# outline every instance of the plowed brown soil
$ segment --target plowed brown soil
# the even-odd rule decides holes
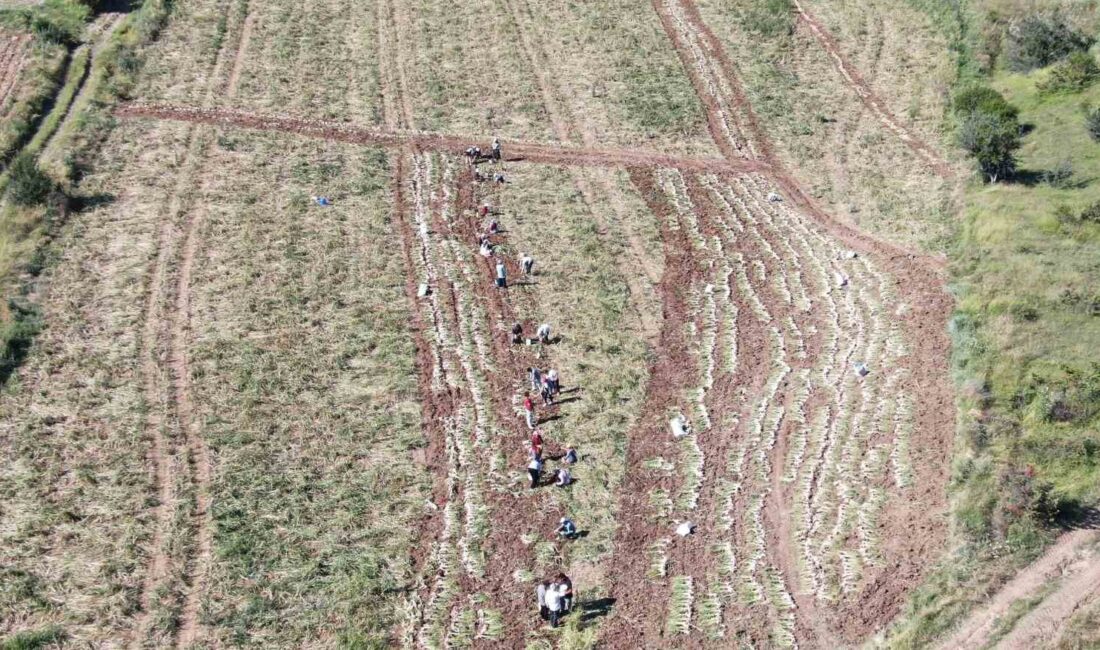
[[[691,1],[652,2],[707,108],[714,139],[731,164],[744,153],[728,147],[721,122],[726,119],[694,67],[697,63],[674,20],[673,9],[685,17],[693,38],[701,39],[711,70],[718,69],[731,89],[740,126],[769,172],[768,177],[795,208],[813,218],[843,245],[870,257],[897,282],[893,288],[910,308],[904,319],[905,337],[911,347],[906,362],[912,373],[904,383],[906,392],[920,397],[914,416],[913,464],[916,488],[908,501],[891,500],[880,525],[886,563],[854,594],[831,607],[813,608],[813,602],[800,597],[795,634],[797,643],[809,647],[827,647],[833,634],[846,644],[862,641],[894,617],[908,591],[917,584],[942,548],[946,533],[944,524],[947,465],[954,424],[952,393],[946,359],[948,344],[945,325],[952,303],[944,288],[942,261],[913,253],[890,243],[877,240],[827,215],[806,194],[792,175],[782,168],[741,89],[734,65]],[[628,475],[620,509],[623,527],[616,543],[616,614],[604,637],[610,647],[636,647],[640,644],[667,643],[690,647],[706,644],[697,632],[674,640],[664,638],[663,624],[668,605],[668,593],[657,583],[643,579],[645,549],[667,531],[659,531],[645,518],[653,511],[645,496],[652,487],[674,487],[641,466],[643,460],[669,452],[662,424],[670,396],[661,394],[668,385],[692,385],[677,379],[691,364],[676,347],[674,335],[662,335],[659,359],[654,368],[649,402],[658,406],[630,436]],[[668,561],[679,573],[700,578],[707,575],[708,553],[690,540],[673,539]],[[777,566],[789,568],[791,553],[785,550],[789,512],[774,500],[764,516],[774,550],[769,553]],[[750,613],[736,628],[756,642],[767,643],[769,637]],[[635,180],[656,214],[667,213],[644,174],[634,173]],[[687,282],[692,272],[670,259],[665,276],[676,286]],[[664,292],[666,323],[677,318],[683,300]],[[702,512],[711,506],[703,497]],[[777,445],[781,451],[785,443],[781,435]]]

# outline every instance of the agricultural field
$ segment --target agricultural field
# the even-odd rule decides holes
[[[921,7],[891,0],[867,3],[763,0],[539,1],[147,0],[119,12],[56,0],[17,16],[82,15],[51,110],[20,150],[54,197],[26,213],[42,224],[10,259],[20,299],[33,322],[0,396],[0,647],[819,648],[977,643],[1026,647],[1051,620],[1068,630],[1063,640],[1087,639],[1096,614],[1077,594],[1095,577],[1096,539],[1088,526],[1063,538],[991,599],[952,609],[934,633],[912,632],[940,602],[928,596],[958,549],[959,498],[952,485],[961,404],[952,366],[956,215],[975,204],[943,118],[956,72],[947,37]],[[575,606],[557,628],[540,619],[535,588],[561,572],[572,578]],[[532,366],[559,373],[562,391],[545,403],[529,379]],[[544,439],[542,482],[527,474],[533,429]],[[568,485],[553,484],[568,446],[579,454]],[[34,174],[12,168],[5,209]],[[500,160],[463,155],[500,138]],[[555,534],[564,517],[577,523],[575,539]],[[1072,568],[1059,583],[1043,580],[1053,566]]]

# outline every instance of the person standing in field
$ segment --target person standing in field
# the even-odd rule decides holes
[[[496,262],[496,279],[495,283],[497,288],[506,288],[506,270],[503,261],[498,259]]]
[[[560,393],[560,388],[558,374],[556,370],[551,368],[547,371],[546,377],[550,386],[551,394],[555,396]]]
[[[542,323],[537,329],[536,333],[538,338],[540,342],[544,344],[548,344],[550,340],[551,326],[547,323]]]
[[[555,629],[558,625],[562,609],[562,603],[561,590],[552,585],[546,590],[545,600],[549,615],[550,626]]]
[[[530,459],[527,465],[527,468],[530,479],[530,488],[533,489],[537,487],[539,483],[543,464],[541,458],[535,457]]]
[[[537,423],[536,419],[534,402],[529,394],[525,394],[523,405],[524,408],[526,421],[528,428],[534,430]]]
[[[531,390],[536,391],[540,390],[542,378],[541,370],[537,367],[527,367],[528,376],[531,386]]]
[[[521,266],[524,274],[528,278],[532,275],[534,260],[535,259],[528,254],[523,252],[520,259]]]
[[[549,581],[543,580],[538,586],[536,591],[540,618],[545,621],[549,619],[549,610],[546,604],[546,595],[551,585]]]
[[[573,600],[573,585],[570,578],[563,573],[559,573],[555,580],[557,586],[562,599],[562,610],[563,614],[567,614],[571,611]]]
[[[518,344],[522,343],[523,337],[523,328],[521,323],[517,322],[512,325],[511,331],[511,342],[514,344]]]
[[[494,138],[491,148],[493,160],[499,162],[502,156],[501,145],[499,138]]]
[[[537,428],[531,433],[530,444],[536,456],[541,458],[543,445],[543,438],[541,433]]]
[[[551,391],[548,378],[543,375],[540,391],[544,406],[548,407],[553,405],[553,395]]]

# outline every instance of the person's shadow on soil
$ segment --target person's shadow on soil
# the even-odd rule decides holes
[[[580,621],[583,623],[608,615],[616,602],[616,598],[606,597],[599,599],[580,603],[579,608],[581,610]]]
[[[568,398],[555,401],[554,404],[555,406],[559,406],[567,404],[578,401],[582,399],[580,396],[574,396]]]

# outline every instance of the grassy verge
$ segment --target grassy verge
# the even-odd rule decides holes
[[[18,150],[33,138],[45,112],[51,108],[51,101],[61,83],[66,71],[67,51],[65,47],[53,43],[36,40],[30,46],[30,60],[26,65],[13,92],[14,98],[0,128],[0,158],[6,165]]]
[[[0,499],[7,523],[0,532],[1,589],[0,638],[54,627],[75,645],[102,646],[115,644],[136,607],[145,566],[142,550],[151,518],[143,420],[151,405],[145,403],[135,364],[148,266],[164,210],[160,191],[124,194],[127,185],[155,188],[166,168],[136,163],[144,154],[171,161],[179,126],[172,125],[142,139],[132,131],[113,140],[100,163],[115,175],[113,180],[97,174],[85,180],[90,190],[119,196],[116,202],[89,209],[60,229],[43,270],[46,277],[34,300],[44,327],[19,372],[13,375],[0,395],[0,460],[7,469],[0,477]]]
[[[77,39],[89,14],[73,8],[64,0],[48,2],[36,10],[19,10],[0,13],[0,24],[29,26],[44,35],[33,45],[35,58],[20,83],[17,97],[0,137],[0,156],[7,157],[24,144],[31,155],[38,155],[48,140],[52,150],[69,165],[50,169],[58,180],[69,186],[76,178],[77,162],[92,156],[96,145],[104,140],[112,125],[107,110],[132,82],[140,62],[140,50],[150,42],[167,16],[171,0],[150,0],[134,13],[92,64],[92,71],[87,71],[89,52],[86,48],[72,57],[62,89],[56,91],[67,54],[64,46],[46,38],[69,43]],[[40,325],[35,306],[22,297],[32,293],[34,280],[51,254],[46,248],[64,219],[67,210],[58,206],[17,206],[5,201],[0,208],[0,292],[4,296],[0,311],[0,344],[6,376],[18,365]],[[73,97],[87,77],[88,81],[80,100],[73,103]],[[36,115],[52,101],[52,109],[41,121]],[[69,113],[75,116],[58,130]],[[0,182],[6,186],[6,174]]]

